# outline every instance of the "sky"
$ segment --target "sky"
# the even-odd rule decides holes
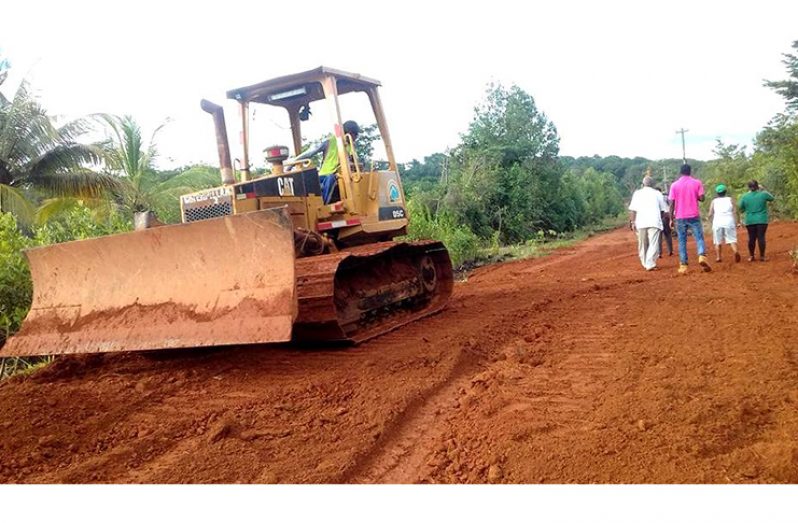
[[[681,136],[675,132],[684,127],[687,157],[709,161],[717,139],[750,147],[754,135],[784,106],[783,99],[762,85],[764,79],[786,78],[782,55],[798,37],[798,1],[646,1],[468,2],[284,1],[193,3],[143,0],[136,2],[7,0],[2,10],[4,22],[0,31],[0,54],[11,63],[11,74],[3,89],[7,94],[24,76],[50,114],[71,118],[100,112],[132,115],[148,134],[162,123],[169,122],[157,135],[160,168],[199,162],[217,164],[212,121],[198,106],[203,97],[225,106],[234,155],[240,157],[236,103],[225,98],[226,90],[324,65],[378,79],[397,158],[402,163],[457,146],[490,82],[516,84],[534,97],[537,106],[558,128],[561,155],[678,158],[682,156]],[[255,110],[251,148],[254,152],[279,142],[291,146],[285,114]],[[310,127],[304,138],[316,138],[322,132]],[[348,116],[369,123],[355,108]],[[253,153],[253,164],[264,163]]]

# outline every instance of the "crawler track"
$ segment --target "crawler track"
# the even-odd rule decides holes
[[[386,242],[355,248],[334,254],[298,259],[296,264],[299,313],[292,336],[295,341],[342,341],[359,343],[441,310],[451,295],[453,283],[451,263],[446,248],[439,242],[430,241],[411,243]]]

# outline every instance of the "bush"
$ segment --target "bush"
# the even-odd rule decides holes
[[[99,215],[87,207],[79,206],[68,210],[35,229],[35,243],[39,245],[46,245],[107,235],[128,231],[132,229],[132,224],[119,214],[114,212],[105,216]]]
[[[32,287],[29,269],[23,255],[22,250],[35,245],[33,240],[24,236],[18,228],[17,223],[13,215],[6,213],[0,213],[0,347],[4,343],[6,338],[16,331],[29,310],[32,296]]]
[[[482,242],[468,227],[461,225],[456,225],[454,219],[445,213],[434,216],[425,208],[408,200],[408,211],[410,215],[410,224],[407,238],[412,240],[431,239],[442,241],[447,248],[454,266],[458,267],[477,258]]]
[[[69,209],[57,218],[32,230],[33,237],[28,237],[21,232],[13,215],[6,213],[0,213],[0,348],[4,344],[6,339],[17,331],[28,312],[32,301],[32,284],[30,272],[22,251],[26,248],[88,238],[130,230],[130,224],[116,213],[100,218],[88,208],[80,206]],[[21,371],[30,370],[50,358],[0,358],[0,379]]]

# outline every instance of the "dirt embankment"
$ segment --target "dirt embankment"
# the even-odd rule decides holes
[[[693,264],[687,276],[676,275],[677,258],[663,258],[661,272],[645,273],[636,259],[634,237],[627,231],[610,232],[542,259],[518,261],[479,269],[456,288],[450,306],[442,313],[356,347],[305,350],[283,347],[193,351],[162,355],[118,355],[64,358],[30,378],[15,378],[0,385],[0,478],[5,482],[605,482],[617,483],[746,482],[798,482],[798,280],[786,252],[798,245],[798,224],[778,224],[768,229],[769,263],[723,262],[706,275]]]

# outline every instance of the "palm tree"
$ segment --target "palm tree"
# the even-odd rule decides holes
[[[171,215],[180,195],[218,184],[218,175],[212,175],[210,180],[207,172],[201,166],[183,171],[159,172],[153,166],[158,154],[155,138],[168,121],[164,122],[156,128],[147,144],[143,141],[141,128],[132,116],[97,115],[111,130],[111,138],[105,147],[104,156],[108,170],[119,178],[121,184],[115,195],[116,202],[123,211],[134,216],[134,222],[142,220],[147,223],[154,217],[154,210]]]
[[[152,186],[155,176],[154,161],[157,155],[157,149],[155,143],[155,137],[165,124],[161,124],[153,133],[149,143],[144,145],[140,126],[130,115],[120,116],[102,114],[97,116],[106,123],[113,135],[105,148],[104,155],[108,169],[123,180],[121,190],[117,196],[118,202],[123,209],[132,213],[150,211],[154,207]]]
[[[32,96],[27,82],[23,81],[10,100],[0,93],[0,211],[14,213],[21,222],[29,222],[33,216],[34,202],[37,196],[99,200],[116,187],[115,178],[90,170],[87,166],[101,164],[102,152],[98,146],[78,143],[76,140],[91,128],[87,119],[78,119],[59,126]]]

